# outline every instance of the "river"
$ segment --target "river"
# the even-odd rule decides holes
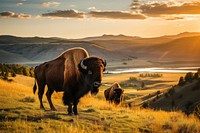
[[[120,69],[108,70],[107,73],[115,74],[120,73],[139,73],[143,72],[148,73],[149,71],[149,73],[153,72],[160,73],[186,73],[190,72],[194,73],[197,72],[197,71],[200,67],[185,67],[169,68],[161,68],[157,67],[159,68],[153,67],[155,68],[132,68]]]

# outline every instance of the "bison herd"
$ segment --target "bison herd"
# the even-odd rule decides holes
[[[45,110],[42,100],[44,92],[45,87],[47,84],[48,89],[46,93],[46,96],[50,106],[51,110],[56,110],[51,100],[51,97],[54,91],[59,92],[64,91],[63,98],[62,98],[64,105],[68,105],[68,114],[70,115],[75,114],[73,115],[78,115],[77,106],[81,97],[82,97],[90,91],[92,95],[96,95],[98,93],[99,89],[97,89],[101,86],[102,76],[104,71],[106,67],[106,61],[99,57],[89,56],[87,51],[82,48],[71,48],[60,55],[56,58],[50,61],[42,63],[38,66],[36,66],[34,71],[35,75],[35,83],[33,89],[34,94],[38,87],[38,96],[40,103],[40,108]],[[123,90],[118,83],[114,83],[111,87],[105,90],[104,93],[106,100],[112,103],[119,104],[123,99]]]

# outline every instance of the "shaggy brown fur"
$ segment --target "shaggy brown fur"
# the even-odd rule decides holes
[[[116,82],[112,85],[112,86],[104,91],[104,95],[106,99],[106,101],[108,101],[112,103],[113,102],[116,104],[120,104],[118,103],[122,102],[124,95],[123,90],[120,85]]]
[[[64,91],[63,98],[63,103],[68,106],[68,113],[72,115],[72,105],[73,107],[73,111],[76,116],[78,114],[77,110],[77,106],[80,98],[90,91],[93,95],[94,94],[98,93],[98,89],[101,84],[102,76],[102,74],[105,69],[106,64],[104,60],[98,57],[89,57],[89,56],[86,50],[82,48],[73,48],[66,51],[52,61],[46,62],[36,67],[35,68],[35,78],[38,85],[38,95],[40,102],[40,108],[44,110],[43,102],[42,104],[42,99],[44,92],[45,85],[47,85],[48,89],[47,93],[46,94],[51,110],[56,110],[51,100],[51,96],[55,90],[57,92]],[[33,90],[35,94],[35,92],[37,88],[36,83],[34,84]]]

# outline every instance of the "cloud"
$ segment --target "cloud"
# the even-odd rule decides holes
[[[186,19],[184,17],[174,16],[164,16],[166,17],[162,17],[166,20],[177,20]]]
[[[92,6],[94,7],[89,7],[88,10],[96,10],[96,7]]]
[[[53,1],[49,2],[44,2],[40,4],[44,7],[57,6],[61,4],[60,2],[56,2]]]
[[[0,12],[0,18],[17,18],[22,19],[27,18],[31,18],[31,15],[21,13],[19,14],[9,11],[2,11],[4,12]]]
[[[24,5],[22,4],[24,3],[18,3],[15,5],[20,6]]]
[[[97,18],[101,18],[116,19],[146,19],[146,16],[141,14],[128,12],[120,11],[91,11],[87,14],[91,16],[92,17]]]
[[[76,11],[77,10],[70,9],[72,10],[58,10],[54,12],[46,13],[42,14],[43,17],[54,17],[69,18],[84,18],[84,13]]]
[[[139,12],[148,16],[159,16],[163,15],[184,14],[196,14],[200,15],[200,2],[186,2],[182,3],[174,2],[155,2],[141,3],[137,0],[134,0],[131,5],[131,9],[135,11]]]

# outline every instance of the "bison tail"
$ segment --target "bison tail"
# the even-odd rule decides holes
[[[35,93],[37,89],[36,80],[35,83],[33,87],[33,92],[35,95]]]

